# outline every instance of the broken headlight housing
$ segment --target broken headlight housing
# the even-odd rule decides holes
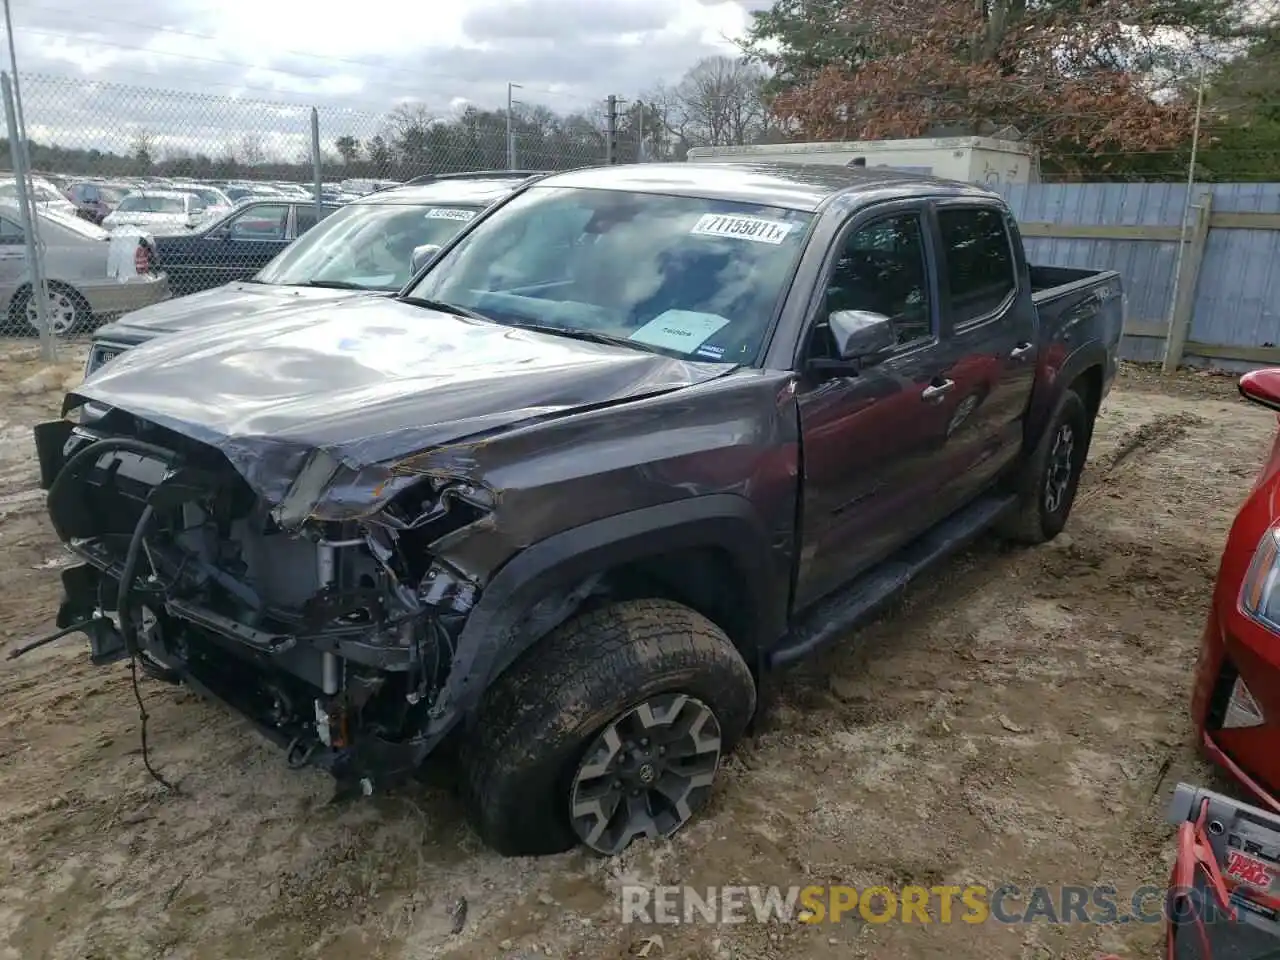
[[[1280,527],[1272,527],[1264,534],[1257,547],[1242,585],[1240,600],[1241,609],[1252,618],[1275,632],[1280,633],[1280,591],[1276,590],[1280,582]]]

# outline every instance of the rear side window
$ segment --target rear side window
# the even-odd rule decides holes
[[[939,209],[938,217],[949,288],[950,304],[953,323],[958,326],[987,316],[999,308],[1016,288],[1013,252],[1003,216],[998,210],[977,208]]]
[[[299,236],[316,225],[318,221],[314,204],[303,204],[295,207],[296,225],[296,231]],[[334,208],[326,206],[321,208],[321,219],[327,217],[333,212]]]

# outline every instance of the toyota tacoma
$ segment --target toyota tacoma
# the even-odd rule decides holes
[[[990,528],[1029,545],[1053,539],[1066,523],[1100,406],[1115,375],[1125,302],[1116,273],[1029,266],[1015,221],[1000,196],[975,186],[886,171],[779,165],[644,164],[560,173],[523,186],[473,220],[394,298],[356,299],[161,336],[116,358],[67,396],[62,418],[35,428],[51,524],[80,562],[64,570],[59,629],[87,633],[94,663],[120,661],[226,702],[281,745],[291,762],[324,765],[345,787],[368,792],[396,783],[443,747],[458,759],[460,788],[480,837],[503,854],[541,854],[581,844],[608,856],[641,836],[669,836],[706,802],[722,758],[749,727],[770,672],[837,641],[938,560]]]

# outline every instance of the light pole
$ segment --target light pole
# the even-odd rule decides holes
[[[508,82],[506,122],[507,150],[507,164],[509,170],[516,170],[516,152],[513,122],[513,104],[519,101],[513,100],[512,93],[514,89],[522,89],[520,84]]]

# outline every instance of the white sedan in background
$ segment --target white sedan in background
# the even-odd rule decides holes
[[[126,226],[136,228],[154,236],[185,234],[205,221],[207,214],[207,203],[194,193],[178,190],[142,189],[126,195],[113,212],[104,218],[102,225],[107,231]]]
[[[37,207],[44,211],[76,216],[76,207],[52,183],[42,178],[35,177],[31,181],[31,186]],[[14,178],[0,179],[0,203],[18,204],[18,185]]]

